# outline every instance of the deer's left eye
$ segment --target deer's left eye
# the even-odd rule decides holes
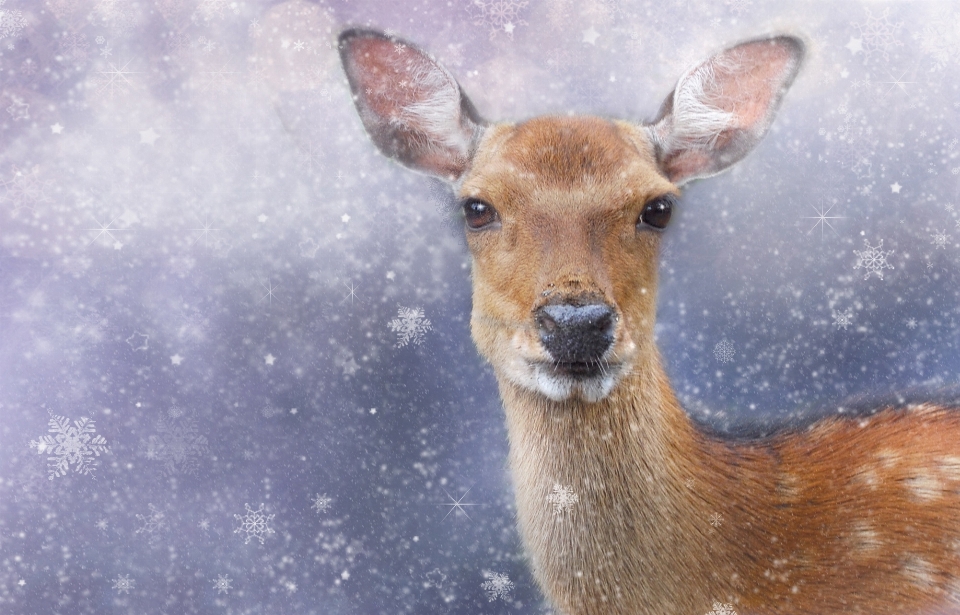
[[[657,229],[664,229],[668,224],[671,218],[673,208],[676,202],[676,197],[668,194],[653,199],[645,204],[637,222],[637,226],[645,225]]]
[[[488,226],[497,221],[499,217],[495,209],[489,204],[477,199],[468,199],[463,205],[464,217],[467,225],[470,229],[477,230]]]

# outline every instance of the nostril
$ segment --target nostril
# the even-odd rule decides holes
[[[537,323],[542,335],[549,335],[555,333],[557,326],[557,322],[547,313],[543,309],[537,313],[536,320]]]

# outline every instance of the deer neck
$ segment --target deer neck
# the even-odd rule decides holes
[[[709,516],[715,511],[728,509],[734,479],[718,470],[731,451],[700,433],[680,406],[655,351],[648,353],[608,397],[594,404],[573,400],[555,402],[498,377],[506,415],[520,529],[539,582],[564,613],[583,615],[621,613],[695,613],[708,611],[713,603],[730,599],[736,577],[729,551],[739,540],[728,533],[718,542]],[[556,486],[572,489],[579,501],[560,513],[549,498]]]

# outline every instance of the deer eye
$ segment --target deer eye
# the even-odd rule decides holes
[[[646,225],[658,229],[664,229],[670,221],[673,207],[677,199],[672,195],[667,194],[656,198],[646,203],[637,222],[637,226]]]
[[[482,201],[475,199],[469,199],[463,203],[464,216],[467,226],[471,229],[478,230],[488,226],[497,221],[499,217],[495,209],[490,205]]]

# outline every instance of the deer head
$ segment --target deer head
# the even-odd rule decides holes
[[[374,31],[353,29],[340,34],[340,53],[359,113],[372,139],[383,153],[412,169],[450,182],[459,200],[473,266],[472,335],[481,354],[492,363],[499,380],[557,401],[578,398],[591,403],[607,397],[629,372],[645,369],[645,360],[656,355],[653,337],[659,246],[685,183],[721,172],[745,156],[764,135],[785,92],[797,74],[804,52],[803,42],[791,36],[778,36],[746,41],[722,51],[687,71],[664,101],[655,120],[645,123],[590,117],[544,116],[517,123],[490,123],[483,121],[452,75],[426,53],[410,43]]]

